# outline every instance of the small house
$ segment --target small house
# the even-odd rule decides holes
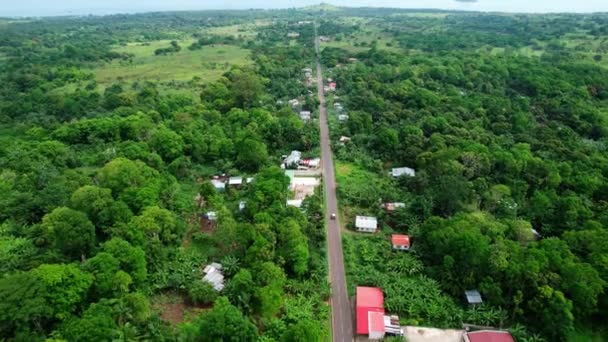
[[[288,38],[297,38],[301,35],[299,33],[295,32],[289,32],[287,35]]]
[[[479,290],[469,290],[465,291],[465,296],[468,303],[472,305],[482,304],[482,299],[481,294],[477,291]]]
[[[351,137],[341,136],[339,140],[340,143],[344,144],[351,141]]]
[[[337,83],[335,82],[329,82],[329,86],[328,84],[330,90],[333,91],[335,91],[337,86]]]
[[[255,177],[249,177],[246,179],[246,183],[249,184],[253,182],[254,178]]]
[[[346,114],[339,114],[338,116],[338,120],[342,122],[348,120],[349,116]]]
[[[226,184],[224,181],[216,179],[212,179],[214,180],[211,180],[211,184],[213,185],[217,192],[218,191],[224,191],[226,186]]]
[[[233,186],[238,187],[242,186],[243,182],[243,177],[237,176],[239,177],[230,177],[228,183],[229,186]]]
[[[311,118],[311,112],[309,111],[300,111],[300,119],[304,121],[309,121]]]
[[[328,42],[332,40],[329,37],[325,36],[319,36],[319,41],[322,42]]]
[[[312,73],[313,69],[312,71],[312,68],[308,67],[304,68],[301,70],[306,73]]]
[[[405,207],[405,203],[399,202],[393,202],[391,203],[384,203],[384,207],[386,211],[391,212],[392,212],[400,208],[404,208]]]
[[[240,201],[239,204],[239,211],[243,211],[246,207],[246,201]]]
[[[377,231],[377,218],[373,217],[361,216],[357,216],[355,222],[355,226],[357,231],[361,232],[365,232],[374,233]]]
[[[393,168],[391,172],[391,175],[396,178],[403,176],[415,177],[415,170],[411,168],[407,167],[401,167],[399,168]]]
[[[205,267],[203,271],[204,275],[203,280],[211,284],[216,291],[221,291],[224,287],[224,277],[221,271],[222,269],[222,265],[217,263],[211,263]]]
[[[296,199],[292,200],[287,200],[286,206],[293,206],[299,208],[301,207],[303,200],[299,199]]]
[[[461,341],[464,342],[489,342],[487,341],[496,342],[516,342],[510,332],[506,331],[494,330],[480,330],[478,331],[468,331],[463,334]]]
[[[410,239],[408,235],[394,234],[391,236],[392,248],[395,250],[409,250],[410,248]]]
[[[348,58],[347,61],[351,63],[357,62],[359,60],[356,58],[350,57],[352,58]]]

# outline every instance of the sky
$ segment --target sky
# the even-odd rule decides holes
[[[310,5],[318,4],[321,0],[173,0],[24,0],[0,0],[0,16],[41,16],[103,14],[144,12],[153,11],[219,9],[278,8],[300,7]],[[548,12],[608,12],[608,0],[479,0],[475,2],[468,2],[453,0],[327,0],[323,1],[338,6],[359,7],[369,6],[374,7],[425,8],[483,11],[523,12],[543,13]]]

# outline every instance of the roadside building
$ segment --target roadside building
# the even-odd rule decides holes
[[[396,178],[399,177],[403,176],[407,176],[414,177],[415,175],[415,170],[411,168],[407,167],[401,167],[399,168],[393,168],[391,172],[391,175]]]
[[[395,315],[385,315],[384,304],[384,294],[380,288],[372,287],[357,287],[356,292],[356,329],[357,335],[367,335],[368,340],[380,340],[387,336],[404,336],[404,331],[399,322],[399,317]]]
[[[222,269],[222,265],[218,263],[211,263],[205,267],[203,271],[204,275],[203,280],[211,284],[216,291],[221,291],[224,287],[224,277],[221,271]]]
[[[295,32],[289,32],[287,35],[288,38],[297,38],[301,35],[299,33]]]
[[[465,295],[467,302],[471,305],[475,305],[482,304],[482,299],[481,295],[478,290],[467,290],[466,292],[465,290]]]
[[[506,331],[494,330],[480,330],[478,331],[473,331],[465,332],[462,337],[462,342],[516,342],[510,332]]]
[[[373,287],[357,287],[356,292],[356,331],[358,335],[367,335],[371,338],[379,339],[383,337],[384,331],[384,295],[381,290],[381,289]],[[382,336],[378,337],[380,328]]]
[[[291,151],[290,155],[286,156],[283,161],[281,167],[281,168],[285,169],[297,167],[301,159],[301,152],[299,151],[293,150],[295,151]]]
[[[392,244],[392,248],[396,250],[409,250],[410,248],[410,239],[408,235],[397,234],[393,234],[391,238]]]
[[[377,231],[377,218],[373,217],[363,216],[357,216],[355,222],[355,226],[357,231],[361,232],[365,232],[374,233]]]

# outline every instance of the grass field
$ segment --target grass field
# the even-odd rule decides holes
[[[386,50],[394,52],[400,52],[401,50],[397,41],[395,41],[391,35],[383,32],[376,26],[364,20],[351,20],[349,24],[356,24],[360,25],[361,29],[351,35],[343,37],[340,41],[333,39],[329,42],[322,43],[321,47],[330,47],[341,48],[353,53],[363,52],[369,50],[372,43],[376,42],[378,49]],[[355,43],[366,43],[366,46],[355,46]]]
[[[209,34],[223,36],[228,36],[248,38],[252,38],[257,35],[256,28],[263,26],[271,25],[271,22],[266,20],[257,20],[252,23],[223,26],[206,29],[202,32]]]
[[[191,51],[187,48],[194,40],[180,41],[181,51],[163,56],[155,56],[154,52],[156,49],[169,47],[170,41],[165,40],[161,41],[155,41],[148,44],[132,43],[125,46],[117,47],[115,51],[123,53],[129,53],[134,55],[132,62],[122,61],[117,61],[99,66],[93,70],[99,83],[105,85],[119,81],[133,82],[138,81],[188,81],[197,76],[204,82],[211,82],[216,80],[233,65],[245,65],[250,63],[249,50],[230,45],[220,45],[206,46],[199,50]]]

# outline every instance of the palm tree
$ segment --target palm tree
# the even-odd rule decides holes
[[[229,277],[233,276],[234,275],[238,272],[240,268],[239,263],[239,259],[233,256],[229,255],[224,257],[221,261],[222,266],[224,274]]]

